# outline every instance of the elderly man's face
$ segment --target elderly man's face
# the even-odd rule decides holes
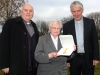
[[[31,6],[27,4],[25,5],[24,5],[21,11],[21,15],[24,20],[26,21],[30,21],[32,19],[34,11],[33,10],[32,6]]]
[[[57,37],[60,33],[60,28],[61,30],[59,23],[53,23],[53,24],[49,29],[49,30],[52,35],[52,36]]]
[[[75,20],[79,21],[82,17],[83,10],[79,7],[74,7],[74,5],[71,9],[72,14]]]

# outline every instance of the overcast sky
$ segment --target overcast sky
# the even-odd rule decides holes
[[[75,1],[73,0],[29,0],[28,3],[32,5],[34,8],[34,13],[35,11],[34,15],[33,20],[34,21],[38,20],[49,21],[56,18],[59,19],[63,19],[61,18],[67,17],[71,15],[70,10],[70,6],[71,2]],[[82,3],[84,7],[84,11],[83,15],[85,16],[85,15],[90,13],[93,12],[100,12],[100,0],[79,0],[81,3],[82,1]]]

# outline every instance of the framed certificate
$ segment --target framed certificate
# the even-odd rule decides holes
[[[62,44],[62,48],[60,49],[58,53],[59,55],[63,55],[70,56],[71,54],[74,50],[73,46],[75,45],[74,42],[73,36],[71,35],[61,35],[59,36],[60,40],[61,44]]]

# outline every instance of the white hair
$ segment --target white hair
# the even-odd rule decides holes
[[[55,19],[51,21],[49,25],[49,27],[53,27],[51,26],[55,23],[57,23],[61,26],[59,27],[62,28],[62,24],[60,20]]]
[[[82,3],[78,1],[73,1],[75,2],[72,2],[70,6],[70,10],[72,11],[72,7],[80,7],[83,11],[84,7],[83,9],[83,4]]]
[[[34,9],[31,5],[26,3],[26,4],[23,5],[19,8],[21,12],[23,8],[25,5],[30,5],[33,9],[34,12]]]

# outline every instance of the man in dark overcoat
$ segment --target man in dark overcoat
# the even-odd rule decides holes
[[[1,39],[1,43],[2,43],[0,52],[2,57],[1,58],[1,68],[5,75],[35,75],[35,72],[36,62],[34,58],[34,54],[35,48],[37,44],[39,35],[36,25],[31,19],[32,19],[34,12],[33,7],[31,5],[27,4],[26,4],[22,7],[21,12],[21,16],[19,17],[13,18],[6,21],[3,27]]]
[[[82,15],[84,10],[83,5],[81,2],[77,1],[73,1],[70,6],[71,14],[72,12],[73,19],[65,23],[63,27],[63,34],[66,35],[73,35],[74,40],[76,47],[76,51],[74,53],[75,55],[72,60],[66,61],[68,62],[67,65],[68,66],[70,67],[70,75],[94,75],[94,71],[95,67],[99,62],[99,50],[98,41],[98,37],[96,29],[94,20],[92,19],[87,18]]]

